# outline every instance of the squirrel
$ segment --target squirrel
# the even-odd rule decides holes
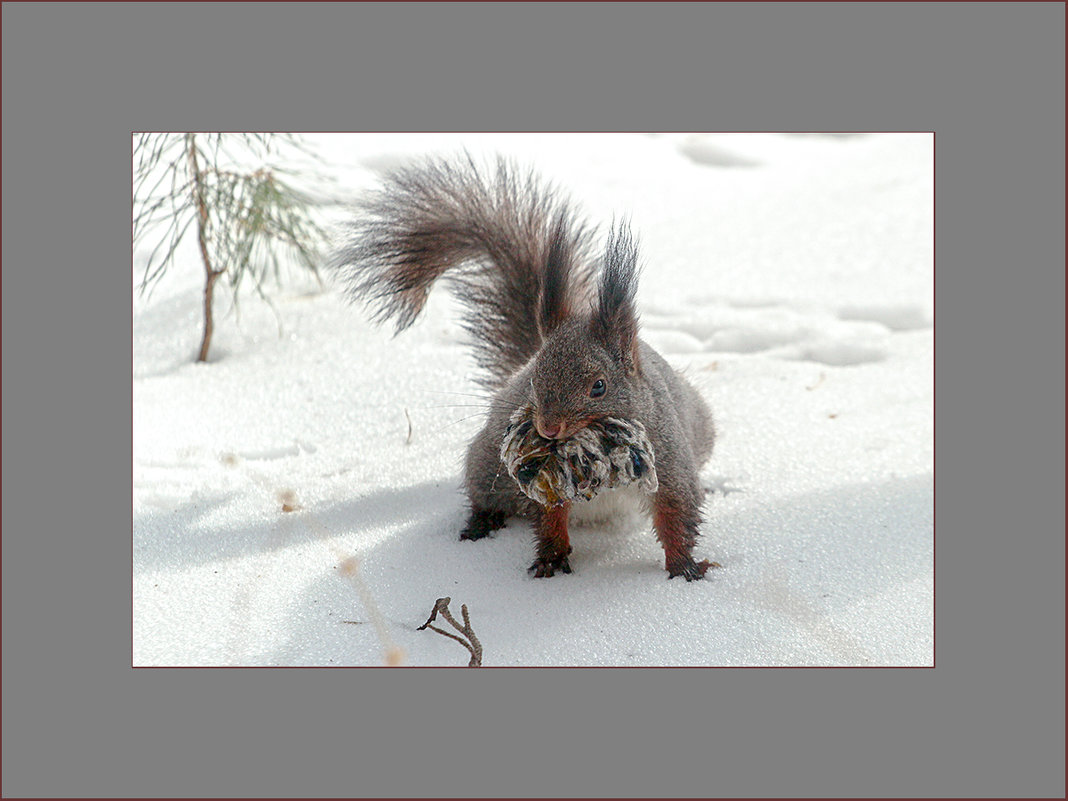
[[[593,421],[610,416],[641,421],[655,450],[658,487],[642,499],[664,552],[668,578],[702,579],[714,562],[694,559],[704,493],[698,472],[711,454],[715,433],[710,410],[698,392],[639,336],[635,298],[639,271],[637,245],[628,222],[613,223],[599,258],[594,255],[594,230],[556,188],[502,157],[481,166],[467,153],[455,158],[429,158],[385,172],[382,187],[360,200],[330,263],[350,297],[370,303],[376,323],[394,319],[397,333],[409,327],[421,313],[433,282],[447,273],[454,294],[464,304],[463,326],[473,337],[476,360],[485,373],[479,382],[493,394],[485,424],[469,445],[465,459],[464,482],[471,509],[461,540],[478,540],[501,528],[509,517],[524,516],[534,523],[536,558],[530,568],[536,578],[571,572],[568,524],[572,502],[544,508],[525,496],[502,469],[501,447],[511,413],[520,406],[531,405],[536,432],[547,440],[565,440]]]

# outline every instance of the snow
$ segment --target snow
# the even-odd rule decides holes
[[[458,541],[466,510],[459,484],[463,452],[485,408],[454,302],[438,287],[418,323],[400,336],[369,323],[364,309],[345,303],[338,290],[295,275],[271,295],[272,309],[251,295],[234,312],[225,292],[217,294],[217,322],[211,362],[193,364],[200,336],[201,271],[191,250],[149,295],[134,294],[133,664],[138,665],[467,665],[467,650],[430,630],[420,631],[438,597],[448,596],[456,618],[465,604],[488,666],[577,665],[933,665],[933,138],[930,134],[816,135],[757,134],[411,135],[319,134],[305,138],[319,147],[341,186],[354,193],[374,183],[374,170],[426,152],[503,152],[530,164],[571,193],[597,222],[628,214],[641,238],[644,269],[639,295],[644,337],[696,385],[714,409],[719,441],[701,476],[711,491],[696,556],[721,563],[701,582],[669,581],[649,522],[636,513],[572,529],[574,574],[533,579],[530,526],[517,519],[488,541]],[[137,252],[133,280],[139,281],[145,253]]]

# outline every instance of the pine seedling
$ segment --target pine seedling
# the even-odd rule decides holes
[[[269,278],[280,284],[283,265],[292,264],[321,280],[317,266],[328,236],[313,214],[321,202],[292,184],[293,173],[272,165],[270,160],[280,144],[303,156],[315,157],[296,136],[280,134],[135,133],[133,145],[133,246],[150,248],[139,289],[147,292],[178,259],[180,246],[188,235],[194,235],[204,272],[203,333],[197,361],[207,361],[214,327],[213,306],[215,284],[225,275],[232,288],[236,306],[242,280],[249,277],[259,297],[270,304],[263,287]]]

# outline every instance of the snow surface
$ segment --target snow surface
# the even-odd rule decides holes
[[[720,437],[702,478],[711,489],[696,556],[721,563],[703,582],[669,581],[650,524],[638,515],[572,529],[574,574],[534,580],[530,526],[516,519],[489,541],[458,541],[466,510],[459,484],[464,445],[480,426],[480,398],[454,303],[439,287],[420,322],[400,336],[369,324],[364,309],[345,303],[337,289],[296,277],[270,296],[274,310],[251,296],[235,310],[221,293],[212,361],[193,364],[199,340],[201,272],[193,250],[147,295],[133,295],[133,663],[137,665],[467,665],[468,653],[457,643],[420,627],[439,597],[450,596],[455,616],[466,603],[487,666],[576,665],[933,665],[933,138],[930,134],[324,135],[312,136],[344,189],[355,192],[374,183],[374,170],[416,154],[468,150],[514,155],[569,190],[596,222],[628,214],[641,238],[644,272],[639,292],[644,337],[687,375],[712,405]],[[133,279],[139,281],[146,253],[137,252]]]

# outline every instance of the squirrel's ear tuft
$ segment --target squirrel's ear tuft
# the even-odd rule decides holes
[[[584,234],[579,223],[571,220],[565,208],[559,212],[548,230],[548,244],[536,318],[540,335],[544,340],[562,322],[571,316],[572,274],[577,256],[577,251],[581,246],[580,239]],[[571,232],[576,228],[580,231],[577,237]]]
[[[591,334],[600,342],[618,359],[627,372],[632,374],[638,370],[637,329],[638,323],[635,301],[638,280],[637,245],[628,225],[624,222],[613,226],[608,238],[600,281],[597,301],[591,321]]]

